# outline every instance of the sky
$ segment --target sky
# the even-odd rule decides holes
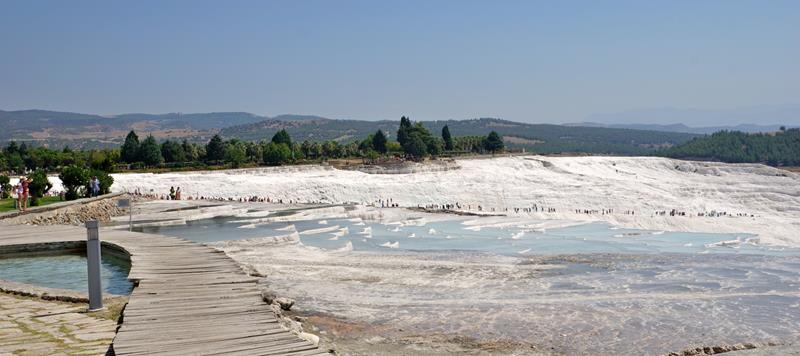
[[[395,119],[404,114],[418,120],[494,117],[526,122],[566,123],[601,117],[614,121],[614,114],[653,110],[691,110],[727,112],[757,108],[788,110],[800,118],[800,1],[391,1],[21,1],[0,1],[0,110],[42,109],[100,114],[241,111],[270,116],[285,113],[311,114],[344,119]],[[701,115],[687,124],[719,124],[719,114],[706,122]],[[682,121],[655,115],[655,121]]]

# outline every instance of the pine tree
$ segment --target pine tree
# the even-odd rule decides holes
[[[138,161],[139,147],[140,143],[138,137],[135,132],[131,130],[126,137],[123,145],[120,152],[122,162],[133,163]]]
[[[397,134],[397,139],[401,146],[405,147],[408,141],[409,135],[412,128],[411,122],[409,118],[402,116],[401,119],[399,128]]]
[[[222,140],[219,135],[214,135],[206,146],[206,160],[210,162],[211,161],[222,161],[224,158],[224,145]]]
[[[504,150],[504,144],[502,139],[497,132],[491,131],[484,141],[484,149],[493,153]]]
[[[454,144],[453,139],[450,133],[449,128],[446,124],[442,129],[442,138],[444,142],[444,149],[447,151],[452,151],[454,148]]]
[[[10,141],[7,146],[5,150],[6,152],[6,154],[11,155],[15,153],[19,153],[19,147],[15,141]]]
[[[155,166],[162,163],[163,159],[160,148],[154,137],[150,134],[142,143],[139,148],[139,157],[138,161],[142,162],[147,166]]]
[[[387,139],[385,135],[382,130],[378,130],[372,137],[372,145],[375,150],[384,155],[387,151]]]
[[[284,144],[288,147],[292,147],[291,137],[285,129],[283,129],[279,131],[272,137],[272,142],[278,144]]]

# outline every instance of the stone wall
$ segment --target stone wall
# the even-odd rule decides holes
[[[27,212],[23,214],[7,214],[1,217],[3,223],[14,224],[53,225],[59,224],[64,225],[80,225],[89,220],[94,219],[101,221],[110,221],[110,217],[127,213],[126,209],[121,209],[117,207],[117,200],[128,196],[125,194],[111,194],[95,198],[83,199],[67,202],[54,204],[31,209]]]

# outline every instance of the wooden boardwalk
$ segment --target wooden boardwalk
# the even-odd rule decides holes
[[[329,355],[312,344],[281,328],[271,309],[261,299],[256,279],[246,275],[235,262],[224,254],[208,247],[173,237],[100,229],[100,240],[122,247],[129,252],[132,264],[129,279],[139,282],[131,294],[123,315],[123,322],[112,343],[116,355],[210,355],[214,354],[237,355]],[[0,252],[3,246],[86,240],[86,230],[80,227],[64,226],[44,226],[0,225]]]

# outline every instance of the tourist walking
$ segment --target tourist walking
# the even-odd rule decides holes
[[[175,200],[175,196],[176,192],[174,187],[173,185],[170,189],[169,196],[169,200]]]
[[[178,187],[175,193],[175,200],[181,200],[181,189],[182,188]]]
[[[24,177],[20,177],[19,180],[14,188],[14,192],[16,196],[17,204],[17,209],[21,212],[25,211],[24,210],[22,202],[23,200],[24,192],[22,183],[24,179]]]
[[[97,176],[94,176],[91,181],[91,193],[92,197],[96,197],[99,195],[100,191],[100,184],[99,180]]]
[[[22,212],[25,212],[27,208],[28,204],[29,190],[29,185],[31,181],[26,177],[22,177],[20,178],[20,182],[22,189],[22,197],[21,202]]]

